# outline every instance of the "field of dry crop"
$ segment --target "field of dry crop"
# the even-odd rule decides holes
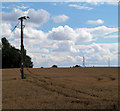
[[[25,72],[26,79],[21,80],[20,69],[3,69],[2,72],[2,101],[3,109],[114,109],[118,108],[118,68],[112,67],[107,68],[103,67],[88,67],[82,68],[84,67],[80,67],[76,68],[26,68],[24,72]]]

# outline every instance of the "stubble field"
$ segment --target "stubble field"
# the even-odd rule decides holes
[[[117,109],[118,107],[118,68],[116,67],[108,67],[110,68],[104,67],[79,67],[77,68],[26,68],[24,71],[26,78],[26,79],[21,80],[21,78],[20,69],[3,69],[2,72],[2,105],[3,109]]]

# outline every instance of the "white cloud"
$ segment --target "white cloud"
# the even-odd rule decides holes
[[[34,41],[34,39],[38,39],[37,40],[36,42],[41,41],[47,41],[48,39],[49,43],[51,39],[51,42],[56,41],[69,41],[78,42],[76,43],[81,42],[79,43],[85,42],[89,42],[94,40],[93,37],[99,37],[101,36],[106,37],[110,37],[113,35],[110,35],[111,33],[116,32],[119,30],[116,28],[109,28],[105,26],[101,26],[93,28],[80,28],[74,29],[66,25],[64,26],[65,27],[61,26],[54,28],[52,28],[52,30],[48,32],[46,32],[46,33],[40,30],[38,30],[32,27],[25,27],[24,31],[24,35],[25,37],[30,39]],[[11,25],[3,22],[2,27],[4,27],[3,30],[3,34],[1,35],[6,36],[8,37],[10,35],[11,31],[10,28],[11,30]],[[20,29],[18,28],[17,27],[12,36],[13,37],[20,37]],[[109,35],[109,36],[106,35],[110,34]]]
[[[117,32],[119,30],[116,28],[109,28],[105,26],[99,26],[101,27],[97,27],[93,29],[91,27],[91,31],[90,31],[92,35],[97,36],[102,36],[113,33],[113,32]]]
[[[12,12],[10,13],[6,12],[2,12],[2,20],[6,22],[16,22],[17,21],[19,17],[28,15],[30,18],[28,21],[29,22],[29,26],[31,26],[34,27],[32,26],[38,27],[43,24],[47,22],[49,19],[50,15],[46,10],[40,9],[39,10],[29,9],[27,11],[23,11],[19,9],[14,8]]]
[[[102,47],[98,44],[94,43],[91,45],[91,49],[87,51],[88,55],[90,52],[92,55],[92,52],[95,56],[98,52],[100,57],[101,56],[102,58],[103,55],[107,55],[108,54],[109,56],[110,52],[109,50]],[[92,51],[92,49],[93,49],[93,50]]]
[[[113,0],[115,1],[111,0],[50,0],[52,1],[48,0],[29,0],[30,3],[31,2],[84,2],[96,5],[98,4],[102,4],[107,3],[113,5],[117,5],[119,1],[120,0]],[[24,0],[2,0],[2,2],[29,2],[25,0]]]
[[[84,30],[80,29],[81,30],[75,30],[70,27],[66,25],[64,27],[62,26],[56,27],[58,28],[53,28],[52,31],[49,31],[48,36],[49,39],[61,41],[60,40],[62,41],[65,40],[69,41],[68,40],[79,42],[87,42],[92,41],[92,35],[88,32]]]
[[[21,36],[21,29],[17,28],[13,31],[15,32],[12,32],[12,36],[10,37],[15,38],[20,38]]]
[[[31,17],[30,18],[29,22],[31,22],[31,23],[36,25],[34,26],[40,26],[40,25],[45,23],[49,20],[50,16],[50,15],[46,10],[40,9],[36,11],[34,9],[30,9],[27,11],[27,15]]]
[[[93,20],[89,20],[88,19],[87,24],[94,25],[99,25],[104,23],[104,21],[100,19],[99,19],[95,21]]]
[[[56,4],[58,3],[53,3],[54,6],[58,5]]]
[[[30,39],[35,39],[42,40],[46,40],[46,35],[43,31],[39,30],[36,29],[31,27],[27,27],[26,29],[25,27],[24,34],[25,36]]]
[[[11,22],[16,22],[20,16],[23,16],[24,14],[22,10],[14,8],[12,12],[10,13],[6,12],[2,12],[2,20],[10,23]]]
[[[66,55],[64,54],[63,56],[56,54],[57,55],[53,54],[37,54],[33,55],[37,58],[33,59],[37,62],[34,63],[37,63],[37,67],[40,66],[38,67],[42,66],[45,67],[43,66],[48,67],[50,67],[55,64],[59,66],[57,67],[63,66],[61,67],[66,66],[71,66],[75,65],[76,61],[76,58],[72,57],[74,56]]]
[[[53,28],[51,31],[47,32],[46,33],[40,30],[38,30],[32,27],[25,27],[24,32],[24,45],[26,50],[27,48],[27,54],[31,54],[29,55],[34,59],[32,59],[35,65],[35,67],[39,67],[39,64],[41,64],[41,66],[51,66],[56,63],[57,64],[63,66],[72,66],[79,63],[81,65],[82,63],[82,57],[84,54],[86,61],[86,63],[89,64],[107,64],[107,58],[110,57],[111,59],[111,61],[117,61],[117,54],[118,50],[117,43],[99,44],[95,43],[88,45],[76,45],[76,43],[88,42],[94,39],[92,38],[94,37],[101,36],[101,34],[104,36],[113,32],[117,31],[117,29],[115,28],[110,28],[103,26],[92,28],[82,28],[74,29],[66,25],[67,26],[60,26],[56,28]],[[11,41],[10,41],[15,47],[20,48],[20,29],[18,28],[17,27],[15,31],[12,36],[12,38],[15,40]],[[8,34],[11,33],[11,27],[10,23],[9,25],[3,22],[4,23],[2,27],[5,27],[2,29],[8,29],[4,31],[4,34]],[[98,63],[95,62],[97,61]]]
[[[29,8],[23,5],[21,6],[17,6],[17,8],[22,9],[26,9]]]
[[[118,38],[118,35],[110,35],[108,36],[104,36],[104,38]]]
[[[0,2],[22,2],[19,0],[1,0]]]
[[[117,63],[118,57],[117,58],[118,52],[118,43],[103,43],[99,44],[97,43],[93,43],[89,45],[79,45],[75,47],[78,49],[79,49],[81,54],[85,56],[86,63],[89,64],[98,64],[96,65],[100,64],[105,65],[105,64],[108,65],[108,59],[110,56],[111,60],[112,61],[116,61]]]
[[[49,31],[48,36],[49,39],[61,41],[65,40],[67,41],[69,40],[77,42],[89,42],[95,40],[95,39],[92,38],[94,37],[101,37],[99,36],[103,37],[107,35],[108,34],[110,34],[114,32],[116,32],[119,30],[116,28],[110,28],[105,26],[101,26],[93,28],[81,28],[73,29],[70,27],[66,25],[64,27],[62,26],[56,27],[58,28],[53,28],[52,31]]]
[[[7,8],[5,9],[9,9],[9,7],[2,6],[2,9]]]
[[[77,29],[76,32],[78,36],[76,38],[76,42],[89,42],[93,40],[92,37],[92,35],[88,32],[84,30],[83,31],[82,29],[78,31]]]
[[[96,5],[101,4],[108,3],[106,4],[117,5],[119,1],[120,0],[113,0],[115,1],[111,0],[64,0],[67,2],[84,2]]]
[[[0,33],[1,35],[0,36],[3,37],[10,37],[10,34],[12,37],[11,32],[11,28],[12,28],[10,24],[4,23],[3,22],[1,26],[0,24],[1,30],[2,28],[2,33]]]
[[[69,17],[63,14],[62,15],[54,16],[52,18],[53,22],[56,23],[61,23],[66,21],[70,18]]]
[[[84,54],[85,58],[85,62],[87,66],[89,65],[93,66],[94,65],[108,65],[108,59],[110,56],[111,61],[117,61],[117,45],[118,47],[117,43],[111,43],[105,44],[107,43],[101,44],[93,43],[89,45],[75,45],[78,47],[75,49],[80,49],[80,52],[77,53],[77,55],[71,55],[71,51],[69,50],[71,45],[73,46],[76,44],[71,44],[67,43],[67,41],[65,42],[61,42],[55,45],[59,46],[58,47],[56,52],[53,51],[49,54],[41,54],[37,53],[37,55],[35,52],[34,57],[34,59],[37,61],[34,63],[38,63],[38,67],[40,65],[39,61],[41,61],[41,66],[52,66],[53,64],[57,64],[59,66],[72,66],[76,64],[78,64],[82,65],[82,58]],[[67,48],[63,45],[67,44]],[[59,49],[62,45],[63,47],[60,49]],[[70,53],[66,53],[66,51],[68,52]],[[63,49],[65,48],[65,50]],[[67,49],[68,47],[68,51]],[[111,50],[113,51],[110,51]]]
[[[40,50],[42,54],[43,53],[49,53],[49,50],[45,48],[44,48]]]
[[[27,51],[34,52],[32,51],[36,52],[40,52],[42,49],[42,52],[44,52],[43,49],[37,48],[39,47],[43,48],[41,47],[47,47],[47,44],[48,46],[51,42],[48,43],[47,38],[46,32],[45,34],[43,31],[35,29],[35,28],[30,27],[26,27],[24,30],[24,41],[25,47],[29,50]],[[12,37],[13,38],[14,38],[13,44],[16,44],[17,47],[21,46],[20,45],[20,38],[21,32],[19,28],[15,28],[17,29],[13,32]],[[34,47],[35,44],[36,47]],[[18,41],[15,41],[16,40]]]
[[[108,34],[110,34],[114,32],[117,32],[118,30],[118,28],[111,28],[104,26],[98,26],[100,27],[90,28],[80,28],[76,29],[79,31],[80,30],[84,30],[88,32],[93,36],[95,37],[104,36]]]
[[[57,42],[54,44],[53,45],[53,50],[52,51],[63,53],[69,52],[70,53],[71,52],[76,53],[74,52],[79,52],[79,50],[76,50],[74,47],[74,42],[70,41],[60,41],[62,42]]]
[[[48,33],[48,38],[52,40],[63,41],[68,41],[68,40],[76,42],[89,42],[94,40],[93,37],[97,37],[102,36],[104,37],[105,35],[110,34],[114,32],[117,32],[118,29],[116,28],[109,28],[105,26],[103,26],[92,28],[81,28],[73,29],[70,27],[66,25],[64,27],[62,26],[56,27],[58,28],[53,28],[51,32],[50,30]]]
[[[52,31],[49,31],[48,37],[49,39],[58,40],[74,40],[75,38],[75,31],[71,28],[69,26],[65,25],[64,27],[62,26],[60,26],[56,28],[52,28]]]
[[[34,54],[35,53],[45,54],[49,53],[49,50],[47,48],[43,48],[42,46],[42,48],[38,46],[36,47],[34,43],[31,47],[30,45],[30,50],[27,45],[27,49],[28,48],[30,53]]]
[[[92,10],[93,8],[92,7],[88,7],[83,5],[82,7],[82,5],[74,4],[69,4],[70,7],[73,7],[77,9],[83,9]]]
[[[73,64],[74,63],[75,64],[76,63],[76,59],[72,56],[66,56],[62,62],[62,63],[66,64],[66,63],[70,65],[72,63]]]

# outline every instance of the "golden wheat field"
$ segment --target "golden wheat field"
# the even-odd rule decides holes
[[[118,107],[118,68],[116,67],[78,67],[74,68],[25,68],[24,71],[26,78],[26,79],[21,80],[21,78],[20,69],[3,69],[2,72],[2,105],[3,109],[117,109]]]

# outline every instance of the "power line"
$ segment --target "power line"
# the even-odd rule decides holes
[[[15,26],[11,32],[12,32],[16,29],[20,22],[19,20],[18,22]]]
[[[11,33],[8,37],[9,39],[16,28],[17,28],[20,22],[19,20],[18,22],[15,26],[11,31]]]

